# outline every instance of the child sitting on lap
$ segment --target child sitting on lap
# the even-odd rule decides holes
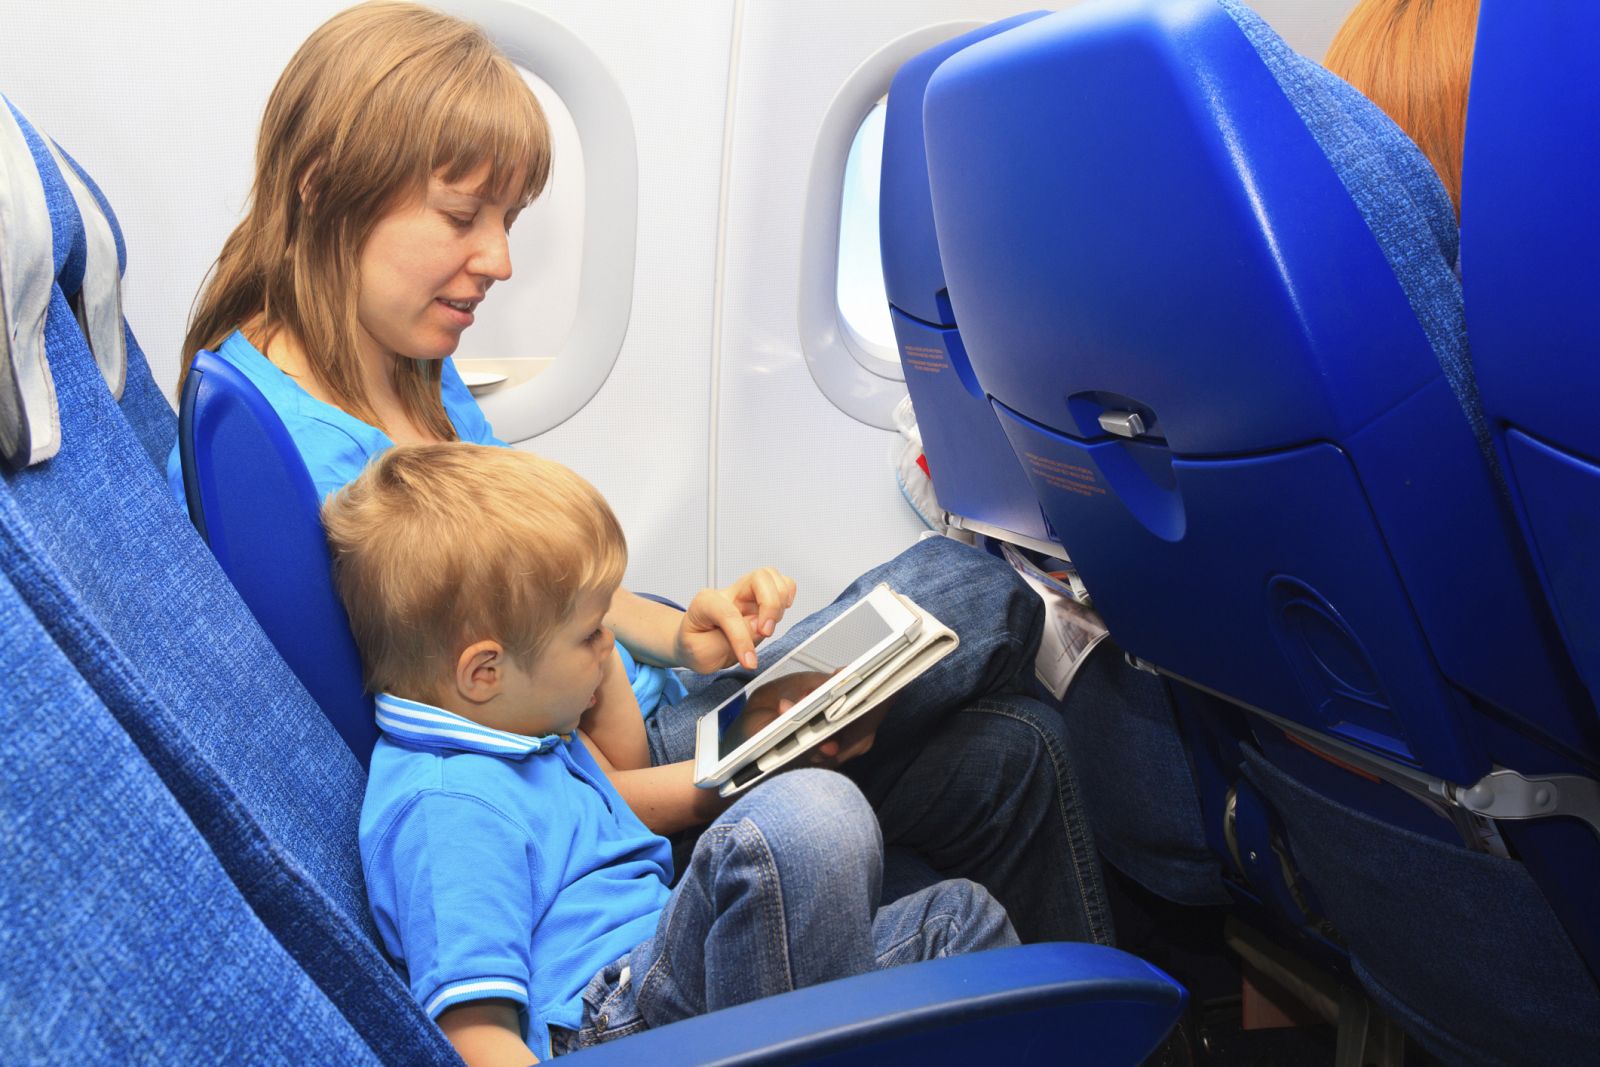
[[[577,727],[586,710],[632,690],[616,683],[612,635],[603,618],[627,563],[624,537],[609,506],[594,488],[561,465],[513,449],[451,443],[393,447],[329,502],[324,513],[339,585],[377,702],[380,729],[361,818],[360,845],[370,904],[385,948],[403,969],[413,992],[469,1065],[517,1063],[578,1048],[782,991],[884,967],[1017,942],[1004,910],[976,883],[948,880],[879,908],[882,850],[877,818],[854,784],[836,772],[807,769],[776,776],[738,800],[703,833],[675,889],[669,843],[648,830],[623,801]]]

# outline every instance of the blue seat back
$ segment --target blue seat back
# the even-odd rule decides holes
[[[1013,454],[969,360],[950,305],[935,231],[923,131],[923,102],[928,79],[942,62],[966,46],[1037,19],[1043,11],[1002,20],[950,39],[903,64],[892,81],[886,109],[880,193],[880,240],[884,279],[907,386],[916,411],[928,469],[939,503],[945,510],[1038,541],[1053,541],[1034,494]]]
[[[1590,692],[1600,701],[1600,537],[1600,424],[1592,410],[1600,390],[1600,317],[1594,314],[1600,222],[1589,209],[1588,196],[1600,173],[1600,86],[1584,48],[1600,35],[1600,7],[1572,0],[1531,5],[1486,0],[1481,9],[1472,80],[1463,183],[1463,283],[1478,380],[1524,528],[1537,556],[1542,583]]]
[[[1593,548],[1600,533],[1600,434],[1590,408],[1600,380],[1593,353],[1600,350],[1600,324],[1592,310],[1597,271],[1592,259],[1600,228],[1585,198],[1600,173],[1600,84],[1582,47],[1600,32],[1600,9],[1568,0],[1532,6],[1488,0],[1481,6],[1469,103],[1462,201],[1462,274],[1474,362],[1486,412],[1523,534],[1537,564],[1540,584],[1592,700],[1600,704],[1600,568]],[[1572,880],[1569,909],[1587,920],[1585,944],[1600,944],[1600,914],[1592,905],[1593,870],[1586,881]],[[1600,714],[1588,717],[1588,753],[1600,752]],[[1590,965],[1600,972],[1600,952],[1592,952]],[[1581,856],[1581,844],[1567,850]]]
[[[952,300],[971,356],[1039,496],[1116,637],[1134,653],[1214,691],[1455,781],[1474,781],[1492,762],[1532,763],[1519,738],[1474,729],[1480,704],[1572,749],[1585,744],[1572,670],[1553,645],[1465,406],[1476,405],[1466,364],[1458,286],[1433,216],[1449,209],[1442,193],[1420,203],[1414,171],[1428,164],[1375,110],[1352,121],[1353,90],[1287,49],[1250,12],[1204,0],[1179,2],[1093,4],[1049,17],[963,50],[934,73],[926,103],[935,210]],[[1496,627],[1466,625],[1481,603],[1497,604]]]
[[[180,451],[189,513],[213,554],[281,655],[365,768],[377,737],[373,699],[364,689],[362,667],[346,614],[332,584],[329,555],[314,485],[297,449],[271,405],[245,375],[208,351],[196,355],[182,393],[179,424]]]
[[[949,295],[973,364],[1049,517],[1118,641],[1169,674],[1283,724],[1196,696],[1196,762],[1211,803],[1228,791],[1230,870],[1291,923],[1332,915],[1366,984],[1440,1054],[1514,1060],[1529,1048],[1573,1049],[1598,1036],[1595,986],[1573,946],[1600,960],[1593,913],[1575,894],[1594,882],[1600,842],[1581,822],[1496,823],[1513,856],[1517,922],[1495,928],[1493,952],[1524,991],[1509,1003],[1437,969],[1416,967],[1452,925],[1468,938],[1487,895],[1476,864],[1485,845],[1402,792],[1327,758],[1343,744],[1404,774],[1470,785],[1499,764],[1531,774],[1593,773],[1592,710],[1546,610],[1504,498],[1467,351],[1449,202],[1425,160],[1392,123],[1344,83],[1291,52],[1251,11],[1233,0],[1107,0],[1079,5],[962,49],[931,76],[924,113],[933,202]],[[1326,834],[1299,787],[1389,838],[1366,852]],[[1274,823],[1318,859],[1313,885],[1281,884]],[[1425,868],[1378,869],[1415,832],[1444,845]],[[1585,1010],[1553,1027],[1541,1013],[1556,989],[1574,990]],[[1387,906],[1398,921],[1368,922],[1371,908]]]
[[[0,795],[6,846],[0,854],[0,939],[0,1036],[9,1063],[217,1063],[246,1059],[276,1062],[374,1064],[381,1062],[264,926],[140,752],[37,622],[9,581],[0,576],[0,713],[6,717],[0,752],[13,778]]]
[[[116,401],[60,285],[52,284],[41,327],[61,439],[55,456],[7,474],[0,484],[0,572],[5,575],[185,811],[255,913],[385,1063],[454,1062],[454,1054],[380,953],[365,899],[355,834],[365,781],[361,768],[272,646],[186,520]],[[44,139],[18,116],[15,125],[31,152],[50,212],[50,242],[37,251],[49,276],[57,277],[81,240],[82,220]]]
[[[51,142],[49,146],[77,210],[84,238],[75,243],[59,275],[59,283],[108,379],[108,385],[145,452],[158,469],[163,469],[176,435],[174,411],[155,382],[141,348],[122,314],[121,278],[127,267],[126,246],[120,225],[108,200],[87,172],[63,150]]]

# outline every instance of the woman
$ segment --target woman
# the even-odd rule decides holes
[[[252,379],[279,412],[323,495],[353,479],[372,456],[396,442],[458,439],[500,445],[448,359],[491,286],[511,276],[506,230],[548,179],[548,130],[537,103],[514,68],[474,26],[419,6],[385,0],[344,11],[316,31],[294,56],[268,101],[258,148],[255,184],[247,215],[227,241],[197,305],[185,343],[185,373],[197,350],[210,347]],[[844,768],[873,802],[895,861],[885,884],[886,898],[952,874],[983,882],[1006,907],[1023,939],[1110,940],[1110,922],[1096,856],[1080,811],[1060,715],[1009,689],[1030,671],[1041,625],[1039,600],[1004,567],[981,553],[935,538],[862,577],[834,605],[798,624],[767,652],[769,661],[880,580],[905,592],[961,633],[962,648],[904,692],[873,738],[860,738],[835,760],[872,748]],[[755,646],[771,635],[795,595],[792,579],[765,567],[720,590],[702,590],[684,613],[620,591],[606,620],[618,637],[618,661],[648,719],[585,720],[586,731],[613,767],[617,788],[651,828],[665,833],[702,825],[720,808],[716,795],[692,786],[694,722],[737,682],[724,679],[689,696],[667,666],[704,674],[733,665],[756,667]],[[181,500],[176,455],[168,467]]]

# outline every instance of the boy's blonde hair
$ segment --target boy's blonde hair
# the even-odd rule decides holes
[[[452,442],[395,446],[375,458],[360,477],[331,497],[322,511],[333,559],[333,579],[347,610],[370,690],[428,699],[450,678],[461,650],[479,640],[492,639],[502,643],[519,666],[528,669],[555,629],[568,620],[581,595],[617,588],[626,566],[626,541],[611,508],[595,488],[561,464],[516,449]]]
[[[544,188],[550,171],[550,136],[544,113],[520,73],[476,25],[417,4],[378,0],[338,13],[312,33],[291,59],[268,99],[257,148],[254,182],[246,216],[228,238],[196,303],[182,348],[183,377],[200,349],[214,347],[236,328],[247,328],[261,348],[282,330],[302,346],[316,379],[346,412],[382,428],[367,395],[356,346],[360,252],[377,222],[409,197],[424,194],[433,175],[456,183],[487,163],[486,193],[528,203]],[[443,441],[457,437],[440,401],[440,361],[400,360],[393,375],[402,403],[416,425]]]

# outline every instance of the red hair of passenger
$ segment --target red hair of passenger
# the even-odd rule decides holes
[[[1469,88],[1479,0],[1360,0],[1341,26],[1327,52],[1324,65],[1374,102],[1417,144],[1436,170],[1459,214],[1463,149]]]

